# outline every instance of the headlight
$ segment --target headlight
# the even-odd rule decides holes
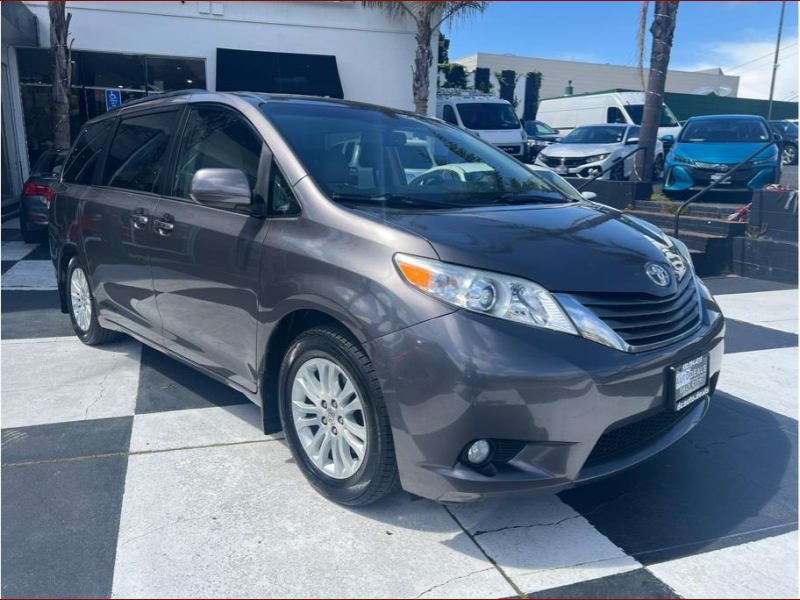
[[[547,290],[533,282],[520,278],[458,266],[429,259],[397,253],[393,259],[400,274],[407,283],[428,294],[451,305],[471,311],[528,325],[577,335],[576,329],[556,300]]]
[[[603,153],[605,154],[600,154],[587,157],[585,159],[587,163],[595,162],[607,159],[610,155],[610,153]]]
[[[778,154],[776,153],[773,155],[768,157],[758,158],[752,161],[752,164],[755,166],[767,164],[774,163],[778,161]]]
[[[694,160],[682,156],[677,154],[673,154],[673,159],[674,161],[684,163],[690,165],[694,165],[696,164]]]

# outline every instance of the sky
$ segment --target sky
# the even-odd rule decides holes
[[[600,2],[564,1],[546,2],[515,2],[491,1],[485,13],[444,27],[445,34],[451,40],[449,55],[451,59],[478,52],[483,52],[636,66],[636,35],[641,3],[636,1]],[[696,70],[720,66],[725,73],[740,76],[739,97],[768,98],[781,3],[770,1],[682,1],[679,8],[670,64],[671,69]],[[786,6],[775,95],[776,100],[798,100],[798,2],[788,1]],[[645,56],[645,67],[649,60],[649,46]]]

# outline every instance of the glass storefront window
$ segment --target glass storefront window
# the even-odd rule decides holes
[[[105,89],[114,88],[122,90],[122,103],[150,94],[189,88],[206,89],[205,59],[164,57],[72,50],[73,69],[70,117],[72,140],[86,121],[106,112]],[[43,151],[52,147],[52,69],[49,50],[41,48],[16,48],[26,137],[30,164],[34,163]]]

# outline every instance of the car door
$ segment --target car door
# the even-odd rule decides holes
[[[169,164],[170,149],[182,109],[175,108],[121,116],[110,140],[97,185],[86,196],[83,213],[85,254],[100,317],[110,320],[145,339],[159,344],[163,343],[161,319],[155,303],[150,262],[150,250],[154,235],[150,223],[160,197],[158,193]]]
[[[178,145],[168,194],[161,198],[153,224],[154,239],[152,259],[154,288],[168,348],[195,364],[225,380],[251,391],[256,391],[256,341],[259,279],[262,245],[269,221],[256,213],[263,203],[261,167],[268,168],[269,154],[256,130],[240,113],[222,105],[212,104],[195,104],[187,110],[182,138]],[[193,175],[202,168],[223,168],[238,169],[244,172],[253,191],[254,210],[240,210],[199,204],[190,197],[190,189]]]

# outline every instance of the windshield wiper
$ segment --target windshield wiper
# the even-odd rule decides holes
[[[536,193],[527,192],[511,193],[510,192],[499,195],[496,200],[501,203],[511,204],[544,203],[555,203],[574,202],[575,200],[568,197],[560,192],[556,192],[560,197],[555,197],[550,193],[546,192]]]
[[[335,201],[339,202],[363,204],[375,206],[381,206],[427,208],[462,208],[462,205],[428,199],[417,198],[391,193],[380,195],[347,194],[339,193],[333,193],[331,197]]]

